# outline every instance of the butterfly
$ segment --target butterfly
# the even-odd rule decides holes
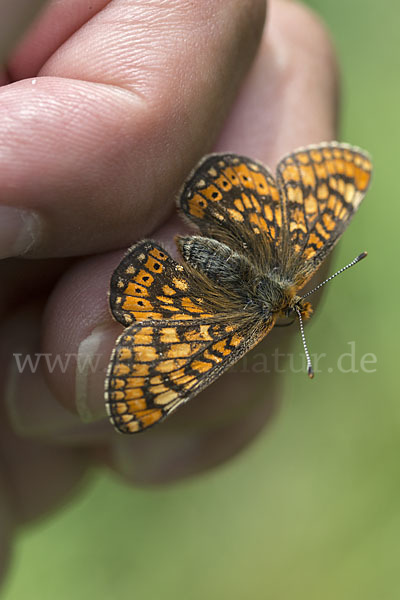
[[[184,184],[178,199],[178,209],[197,230],[193,235],[176,237],[176,242],[182,260],[179,264],[158,244],[151,240],[140,241],[130,249],[112,275],[109,298],[112,315],[125,329],[118,339],[112,354],[105,383],[106,407],[112,423],[117,430],[124,433],[140,432],[160,422],[208,386],[268,334],[278,318],[292,315],[299,318],[304,345],[303,321],[312,314],[311,304],[298,294],[337,242],[361,203],[370,182],[372,165],[368,153],[347,144],[332,142],[301,148],[287,155],[279,162],[275,176],[260,162],[234,154],[212,154],[203,158]]]

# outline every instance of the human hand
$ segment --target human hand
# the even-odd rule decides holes
[[[19,453],[30,455],[32,474],[47,469],[38,449],[49,448],[58,481],[79,482],[89,459],[107,464],[132,482],[167,482],[208,468],[240,451],[266,423],[279,397],[280,374],[230,372],[160,426],[136,437],[117,436],[105,418],[103,392],[104,372],[120,326],[112,322],[106,301],[110,277],[123,252],[118,250],[149,234],[172,251],[174,235],[186,229],[173,213],[175,193],[196,161],[208,151],[235,151],[254,157],[272,167],[284,153],[305,144],[334,138],[336,114],[336,71],[332,50],[325,31],[310,11],[289,1],[270,1],[267,28],[263,31],[264,2],[260,0],[177,2],[91,2],[91,12],[77,0],[72,11],[71,1],[51,3],[11,57],[7,68],[13,83],[0,88],[3,119],[0,124],[0,251],[4,257],[24,253],[24,259],[10,259],[0,263],[3,285],[3,314],[2,349],[7,419],[3,444],[4,461],[16,474],[25,472]],[[75,360],[69,360],[69,368],[47,368],[45,359],[34,374],[27,368],[20,374],[13,353],[34,356],[38,351],[66,362],[68,355],[99,355],[97,368],[79,373]],[[22,496],[27,506],[35,488],[45,511],[52,504],[51,481],[38,487],[35,475]],[[261,351],[269,354],[279,343],[280,349],[296,331],[282,330],[270,333]],[[13,491],[17,484],[6,482]]]

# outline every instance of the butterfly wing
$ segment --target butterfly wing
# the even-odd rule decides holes
[[[336,243],[357,210],[367,190],[370,180],[372,167],[370,157],[358,148],[334,142],[304,148],[290,154],[280,161],[277,168],[277,180],[283,200],[284,218],[286,225],[283,242],[279,248],[281,264],[285,264],[287,275],[293,277],[300,288],[315,271]]]
[[[232,249],[258,258],[261,253],[272,252],[279,243],[282,224],[282,212],[281,201],[275,180],[267,168],[260,163],[249,158],[232,154],[212,154],[204,158],[189,177],[182,190],[177,205],[187,218],[199,228],[202,234],[227,244]]]
[[[144,240],[129,250],[112,276],[110,294],[110,303],[113,316],[126,327],[117,341],[110,361],[105,386],[106,405],[112,422],[119,431],[129,433],[140,431],[160,421],[211,383],[267,333],[273,324],[273,320],[255,323],[230,305],[227,296],[222,295],[215,283],[205,281],[204,276],[198,281],[181,265],[174,261],[162,247],[150,240]],[[224,314],[218,314],[218,305],[224,309]],[[206,301],[209,293],[211,300]]]
[[[117,341],[110,363],[105,384],[106,405],[112,423],[116,429],[123,433],[137,433],[161,421],[183,404],[195,396],[238,360],[263,337],[268,333],[274,322],[272,318],[265,322],[251,325],[247,322],[231,324],[226,320],[216,318],[191,321],[158,320],[134,323],[125,330]]]
[[[197,295],[183,266],[177,263],[161,246],[150,240],[144,240],[131,248],[124,257],[112,276],[110,288],[110,305],[113,316],[119,322],[126,327],[137,321],[147,320],[174,319],[180,320],[198,318],[206,318],[212,315],[203,308],[203,298]]]

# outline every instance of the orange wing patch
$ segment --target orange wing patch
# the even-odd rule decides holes
[[[156,321],[150,326],[144,323],[136,323],[125,330],[118,340],[112,355],[105,385],[106,406],[112,422],[118,431],[125,433],[134,433],[150,427],[163,419],[213,381],[265,335],[273,325],[272,321],[262,328],[257,327],[250,331],[239,323],[233,325],[213,318],[212,322],[206,321],[184,322]],[[140,345],[132,344],[132,340],[140,340]]]
[[[183,267],[167,254],[165,250],[152,241],[145,241],[137,244],[130,249],[113,274],[110,289],[110,304],[113,316],[124,326],[128,326],[137,321],[150,320],[173,319],[177,320],[197,318],[206,318],[211,316],[202,306],[202,299],[190,294],[190,284]]]
[[[245,246],[250,253],[255,241],[254,237],[261,234],[267,237],[267,243],[273,241],[279,244],[282,221],[282,212],[280,196],[274,179],[270,172],[261,164],[248,158],[228,154],[207,156],[184,185],[179,201],[179,207],[200,229],[203,235],[208,235],[223,242],[229,236],[231,248],[242,251]]]
[[[367,154],[346,144],[331,143],[302,149],[285,157],[279,164],[277,170],[277,178],[284,203],[286,220],[288,224],[289,241],[284,246],[289,246],[294,256],[291,262],[291,271],[287,275],[297,274],[296,280],[304,284],[326,256],[337,241],[361,203],[370,182],[372,167],[370,159]]]

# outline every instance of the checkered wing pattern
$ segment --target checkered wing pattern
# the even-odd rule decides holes
[[[112,355],[105,386],[106,406],[112,422],[117,430],[123,433],[137,433],[161,421],[215,380],[263,337],[273,325],[272,321],[261,328],[238,322],[234,324],[215,318],[195,321],[149,321],[136,323],[126,328],[118,340]]]
[[[232,154],[213,154],[204,158],[184,185],[177,205],[187,218],[199,228],[202,234],[223,242],[236,251],[243,252],[247,255],[258,257],[260,252],[270,254],[279,243],[282,223],[282,212],[281,201],[275,180],[267,168],[260,163],[249,158]]]
[[[110,287],[110,305],[113,316],[119,322],[126,327],[137,321],[166,319],[179,320],[184,320],[196,318],[206,318],[213,316],[203,308],[203,298],[193,294],[188,276],[183,266],[177,263],[161,246],[150,240],[145,240],[137,244],[130,249],[113,274]]]
[[[298,284],[302,285],[315,271],[336,243],[360,205],[369,185],[372,167],[369,155],[357,148],[346,144],[330,143],[304,148],[290,154],[279,163],[277,170],[277,179],[283,202],[285,223],[284,242],[281,246],[281,262],[288,276],[293,276]]]

